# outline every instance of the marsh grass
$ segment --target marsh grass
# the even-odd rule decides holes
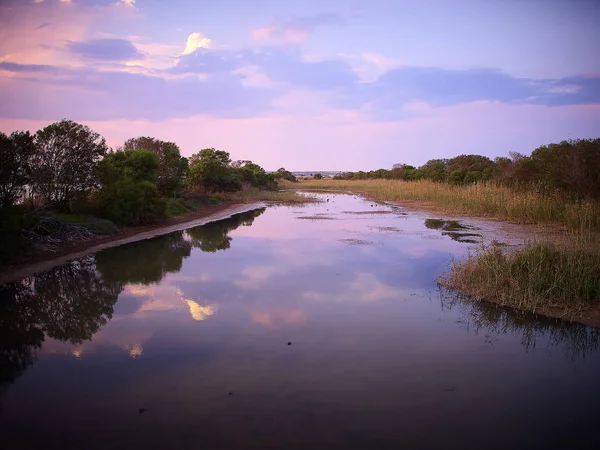
[[[540,194],[532,190],[517,190],[491,182],[463,186],[432,182],[427,180],[411,181],[387,180],[339,180],[323,179],[321,180],[304,180],[298,183],[284,184],[291,189],[312,189],[345,190],[363,194],[371,199],[412,203],[417,203],[419,207],[426,207],[450,213],[475,215],[485,217],[492,217],[520,224],[549,224],[563,226],[574,231],[588,230],[600,231],[600,201],[572,201],[558,194],[550,196]]]
[[[507,248],[495,245],[483,247],[468,256],[466,260],[453,262],[450,272],[442,277],[441,284],[462,293],[481,299],[526,310],[535,311],[539,309],[559,309],[573,311],[600,306],[600,245],[596,242],[589,242],[574,241],[570,243],[555,244],[537,241],[533,241],[520,248]]]
[[[314,203],[318,201],[316,198],[300,194],[292,190],[285,190],[273,191],[253,189],[248,189],[248,190],[237,192],[228,196],[227,199],[233,201],[247,203],[258,201],[275,202],[285,204],[297,204]]]

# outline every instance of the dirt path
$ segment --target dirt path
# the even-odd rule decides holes
[[[77,259],[100,250],[150,238],[224,219],[236,214],[246,212],[258,208],[266,206],[264,202],[243,204],[234,204],[228,203],[210,206],[188,214],[171,218],[159,223],[132,227],[125,227],[117,234],[106,236],[100,236],[90,240],[75,242],[62,248],[58,251],[45,251],[36,253],[25,262],[8,267],[1,268],[0,279],[0,284],[16,281],[39,272],[43,272],[74,259]]]

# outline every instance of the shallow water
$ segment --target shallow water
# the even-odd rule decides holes
[[[178,448],[311,448],[594,448],[600,444],[597,410],[600,393],[600,330],[519,314],[471,302],[438,289],[436,281],[454,257],[463,257],[478,239],[476,226],[445,228],[437,222],[424,223],[427,216],[341,194],[321,194],[325,202],[306,206],[270,207],[200,227],[110,249],[0,288],[0,441],[5,448]],[[455,239],[463,231],[468,239]]]

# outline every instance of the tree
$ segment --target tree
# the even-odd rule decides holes
[[[491,178],[493,170],[494,162],[486,156],[470,154],[472,155],[460,155],[447,161],[447,170],[449,174],[449,181],[450,181],[456,184],[467,184],[483,180],[487,180]]]
[[[138,137],[127,140],[124,144],[123,150],[147,150],[155,153],[158,157],[158,169],[157,188],[160,195],[168,197],[172,197],[181,191],[186,173],[188,169],[188,162],[187,158],[181,156],[179,147],[175,143],[162,141],[151,137]]]
[[[447,174],[447,170],[446,161],[441,159],[428,160],[424,165],[419,168],[419,173],[420,177],[434,181],[441,182],[446,180]]]
[[[293,182],[297,182],[296,176],[295,176],[289,171],[284,168],[279,168],[274,174],[276,179],[282,179]]]
[[[99,214],[119,224],[136,224],[145,223],[165,217],[165,203],[159,196],[156,184],[158,177],[158,156],[153,152],[146,150],[128,150],[109,153],[98,165],[98,172],[103,187],[93,196]]]
[[[273,190],[277,188],[277,183],[274,174],[267,174],[265,170],[260,166],[250,161],[236,161],[230,165],[236,169],[239,175],[241,182],[250,185],[259,189],[264,189]]]
[[[315,173],[313,176],[314,179],[319,180],[323,178],[322,174],[318,173]]]
[[[95,168],[98,162],[107,152],[107,147],[104,138],[87,127],[69,120],[62,120],[46,127],[36,133],[35,140],[37,148],[32,163],[34,169],[31,181],[33,193],[40,196],[45,202],[68,210],[69,202],[78,194],[99,186]]]
[[[0,206],[5,207],[13,204],[25,193],[25,186],[30,182],[31,168],[31,161],[35,151],[35,146],[33,137],[27,130],[26,132],[14,131],[10,136],[0,133]]]
[[[234,192],[241,189],[241,182],[239,174],[236,169],[230,166],[231,160],[228,153],[224,151],[211,148],[206,148],[195,154],[190,159],[190,166],[188,172],[188,181],[190,185],[195,187],[200,186],[207,192],[211,193],[218,192]]]

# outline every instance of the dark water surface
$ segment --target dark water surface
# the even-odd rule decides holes
[[[267,449],[558,448],[600,448],[600,333],[595,329],[526,316],[467,301],[437,288],[436,278],[448,268],[453,257],[462,257],[479,241],[476,229],[405,212],[401,208],[374,204],[352,195],[321,195],[328,201],[315,205],[259,209],[226,220],[148,240],[113,248],[0,288],[0,449],[155,449],[162,448],[185,449]]]

